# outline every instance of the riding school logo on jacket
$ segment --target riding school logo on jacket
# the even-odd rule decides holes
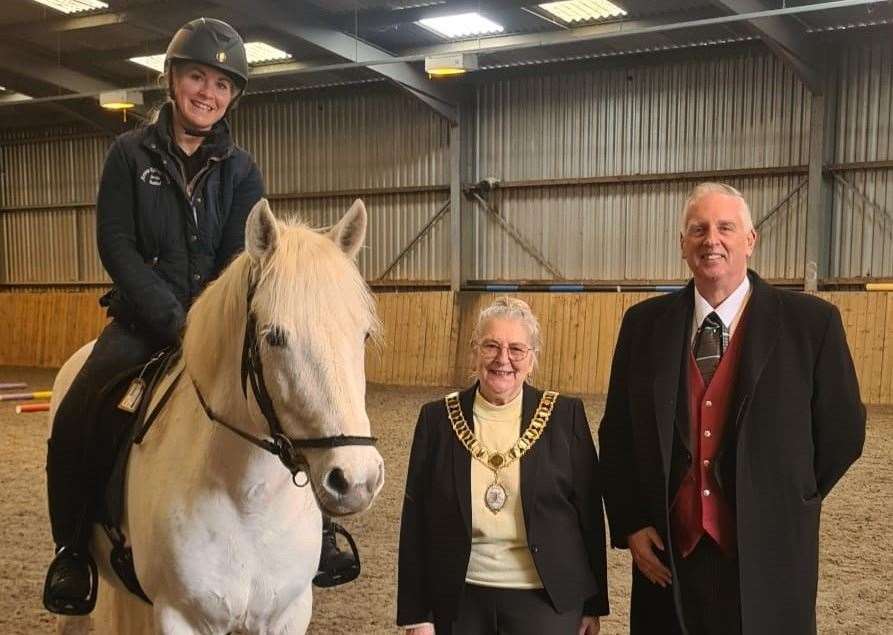
[[[162,171],[154,167],[149,167],[143,171],[140,177],[142,181],[154,186],[159,186],[170,183],[169,177]]]

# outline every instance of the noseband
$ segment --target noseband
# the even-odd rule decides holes
[[[263,375],[262,360],[258,343],[256,318],[252,310],[252,303],[257,286],[257,282],[251,274],[246,301],[246,323],[243,343],[241,367],[241,383],[244,395],[247,401],[247,385],[250,381],[252,393],[268,425],[270,438],[264,439],[256,437],[224,421],[211,410],[193,378],[193,385],[200,402],[209,419],[223,426],[258,447],[277,456],[283,464],[291,472],[294,483],[298,485],[296,478],[298,472],[308,472],[308,463],[301,450],[308,449],[328,449],[346,446],[373,446],[377,438],[370,436],[351,436],[342,434],[315,438],[298,438],[287,435],[277,415]],[[300,486],[306,485],[308,481],[304,481]]]

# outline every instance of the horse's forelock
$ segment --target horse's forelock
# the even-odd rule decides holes
[[[273,322],[288,324],[301,315],[311,324],[332,318],[331,306],[353,300],[360,304],[354,309],[365,312],[375,333],[379,330],[373,298],[356,266],[329,238],[299,221],[282,221],[282,232],[277,250],[269,259],[258,284],[268,287],[268,292],[263,295],[269,303],[266,309]]]

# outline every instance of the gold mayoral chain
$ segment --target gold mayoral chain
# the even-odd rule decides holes
[[[531,448],[541,436],[547,425],[559,393],[554,391],[545,391],[530,423],[510,449],[504,452],[492,451],[484,446],[469,427],[462,412],[457,391],[445,397],[447,412],[454,431],[458,439],[473,457],[493,472],[494,476],[493,481],[487,488],[484,494],[484,501],[487,508],[495,514],[504,507],[508,497],[506,490],[499,482],[499,470],[507,467],[520,458]]]

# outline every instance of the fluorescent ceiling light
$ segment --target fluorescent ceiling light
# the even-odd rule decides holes
[[[420,25],[444,37],[452,39],[504,32],[504,27],[476,13],[465,13],[457,15],[423,19],[418,21]]]
[[[247,59],[250,64],[260,64],[268,62],[278,61],[291,58],[291,55],[262,41],[260,42],[249,42],[245,44]]]
[[[540,4],[540,8],[567,23],[582,22],[589,22],[602,19],[627,15],[627,11],[607,0],[566,0]]]
[[[247,57],[249,64],[255,65],[288,59],[293,56],[264,42],[249,42],[245,44]],[[159,73],[164,73],[164,67],[165,54],[155,54],[157,55],[141,56],[129,58],[129,61],[141,65]]]
[[[34,0],[35,2],[66,14],[69,14],[108,8],[108,4],[99,0]]]
[[[164,64],[165,54],[155,54],[157,55],[141,56],[129,58],[130,61],[150,69],[159,73],[164,73]]]

